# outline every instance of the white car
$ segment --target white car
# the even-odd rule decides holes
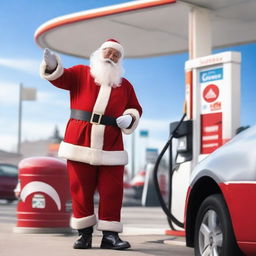
[[[199,163],[193,171],[190,184],[187,195],[185,217],[186,242],[188,247],[195,247],[195,256],[212,255],[217,256],[222,255],[226,256],[245,255],[256,255],[256,150],[256,125],[238,134],[230,141],[215,151]]]

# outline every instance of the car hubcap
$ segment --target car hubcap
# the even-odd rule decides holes
[[[213,210],[208,210],[205,214],[202,221],[199,232],[199,246],[200,254],[203,256],[218,256],[220,255],[223,241],[223,234],[219,219],[217,213]]]

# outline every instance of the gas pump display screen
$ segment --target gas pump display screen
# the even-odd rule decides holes
[[[213,67],[199,71],[199,76],[201,95],[201,154],[209,154],[222,145],[222,108],[223,100],[222,102],[223,94],[223,88],[224,84],[223,77],[223,67],[221,66]]]

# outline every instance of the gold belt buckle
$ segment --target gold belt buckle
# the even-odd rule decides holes
[[[93,113],[92,113],[90,121],[90,123],[98,125],[100,124],[102,116],[103,115],[95,112]],[[94,118],[96,117],[98,120],[95,121]]]

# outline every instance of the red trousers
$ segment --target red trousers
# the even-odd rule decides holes
[[[94,201],[93,201],[95,190],[98,190],[100,201],[99,200],[98,216],[100,222],[107,223],[106,229],[104,224],[102,230],[107,230],[121,232],[118,227],[116,231],[116,225],[110,224],[120,222],[120,216],[123,194],[123,180],[124,166],[95,166],[80,162],[77,162],[68,160],[67,164],[70,182],[70,187],[72,199],[73,214],[73,218],[78,225],[73,225],[78,229],[85,228],[95,224],[96,220],[94,212]],[[93,217],[95,220],[92,220]]]

